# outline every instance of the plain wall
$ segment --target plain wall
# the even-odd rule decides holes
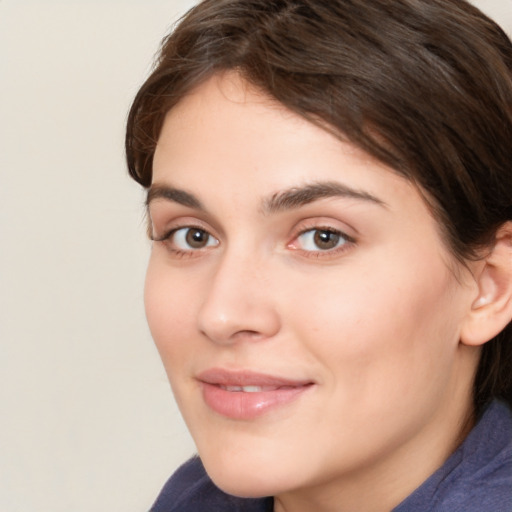
[[[143,193],[127,176],[123,152],[124,125],[129,105],[148,71],[160,40],[190,1],[135,0],[31,1],[1,0],[0,5],[0,245],[0,510],[8,512],[131,512],[147,510],[170,472],[193,452],[193,445],[174,405],[167,380],[147,329],[143,309],[143,279],[149,249],[143,217]]]
[[[143,278],[149,250],[143,215],[143,192],[127,177],[123,157],[124,125],[129,104],[148,71],[159,42],[177,16],[192,4],[192,0],[0,0],[0,407],[0,510],[12,512],[133,512],[147,510],[169,474],[195,450],[172,399],[167,380],[146,326],[143,308]],[[481,0],[476,2],[512,33],[512,0]]]

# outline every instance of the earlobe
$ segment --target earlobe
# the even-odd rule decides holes
[[[507,222],[498,230],[495,243],[489,254],[482,260],[478,275],[476,277],[478,288],[478,295],[472,304],[461,331],[461,342],[466,345],[477,346],[482,345],[493,338],[503,330],[512,319],[512,222]]]

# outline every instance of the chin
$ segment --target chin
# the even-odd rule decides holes
[[[278,485],[275,478],[269,477],[268,474],[262,475],[258,472],[254,471],[249,468],[244,472],[240,471],[236,471],[231,474],[231,471],[210,471],[207,467],[206,469],[210,477],[217,487],[226,493],[234,496],[246,498],[258,498],[272,496],[283,492],[284,483]]]
[[[248,457],[223,457],[219,460],[200,455],[203,463],[208,474],[217,487],[231,495],[248,498],[256,498],[276,495],[292,487],[290,480],[291,475],[290,470],[276,463],[275,458],[271,461],[252,460]]]

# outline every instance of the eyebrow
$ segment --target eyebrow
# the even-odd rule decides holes
[[[387,208],[388,206],[384,201],[365,191],[355,189],[346,185],[332,181],[317,182],[277,192],[262,202],[262,210],[264,214],[271,214],[299,208],[320,199],[339,197],[354,199],[372,203]],[[201,201],[192,193],[166,185],[154,184],[148,190],[146,201],[146,208],[153,201],[157,199],[165,199],[180,204],[184,206],[202,211],[207,211]]]
[[[326,182],[317,182],[275,193],[269,198],[263,202],[263,213],[275,213],[287,210],[296,209],[320,199],[338,197],[349,198],[369,202],[387,208],[388,206],[384,201],[365,191],[355,189],[343,184],[331,180]]]
[[[156,184],[151,186],[148,191],[146,201],[146,208],[153,200],[160,199],[165,199],[182,205],[191,208],[203,211],[206,209],[198,198],[189,192],[169,186]]]

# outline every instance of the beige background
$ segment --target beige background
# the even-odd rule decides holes
[[[123,157],[123,130],[128,106],[148,70],[159,42],[177,16],[192,4],[192,0],[0,0],[0,448],[0,510],[8,512],[133,512],[147,510],[170,472],[193,452],[193,445],[173,403],[166,379],[145,324],[142,299],[144,271],[149,245],[144,236],[143,194],[126,176]],[[512,34],[512,0],[481,0],[476,2]]]

